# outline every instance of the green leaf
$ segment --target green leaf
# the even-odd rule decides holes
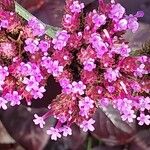
[[[36,16],[34,16],[25,9],[19,4],[15,1],[15,12],[17,13],[23,18],[28,21],[29,20],[34,17]],[[48,36],[53,38],[53,36],[54,38],[56,33],[59,29],[59,28],[48,25],[42,22],[41,20],[37,19],[38,21],[44,25],[46,29],[46,33]]]

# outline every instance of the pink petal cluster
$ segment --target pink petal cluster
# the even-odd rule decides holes
[[[46,117],[54,116],[57,120],[55,127],[52,127],[46,132],[51,135],[51,139],[57,140],[62,135],[64,136],[71,135],[72,132],[70,127],[74,123],[80,126],[85,132],[90,131],[94,131],[94,126],[92,125],[96,122],[92,118],[98,106],[103,108],[111,105],[119,111],[123,121],[133,122],[136,118],[138,120],[140,125],[145,124],[149,125],[149,115],[145,115],[145,110],[150,110],[149,97],[144,97],[143,95],[149,92],[146,82],[148,80],[146,76],[150,71],[148,66],[150,63],[150,59],[146,56],[130,56],[131,49],[125,40],[122,35],[128,30],[135,32],[138,28],[137,18],[143,16],[141,11],[134,15],[127,15],[124,8],[121,4],[113,2],[107,4],[102,1],[99,1],[99,10],[94,10],[86,15],[83,22],[81,15],[82,15],[83,4],[80,4],[79,1],[66,0],[65,12],[62,23],[63,26],[62,31],[58,31],[55,38],[52,41],[52,45],[54,50],[52,55],[42,57],[42,65],[46,68],[47,72],[53,75],[62,88],[61,94],[57,96],[55,100],[49,105],[49,111]],[[58,60],[63,69],[59,75],[55,77],[50,68],[54,58]],[[142,115],[137,116],[135,111],[140,111]],[[57,70],[59,70],[57,66]],[[43,118],[45,118],[44,114]]]
[[[56,140],[62,136],[72,135],[71,125],[74,123],[81,127],[85,132],[90,131],[94,131],[94,125],[95,121],[92,118],[98,107],[106,107],[110,104],[120,112],[120,114],[123,121],[133,122],[136,118],[141,126],[142,124],[150,125],[150,115],[145,113],[150,110],[150,96],[148,98],[150,86],[148,74],[150,73],[150,59],[147,55],[141,56],[130,56],[131,49],[122,35],[128,30],[134,32],[139,28],[138,18],[143,16],[143,12],[138,12],[134,15],[127,15],[124,7],[114,1],[110,3],[106,3],[102,0],[99,1],[98,10],[94,10],[86,14],[83,13],[84,4],[79,2],[78,0],[66,0],[65,13],[62,20],[62,30],[59,30],[53,39],[43,36],[46,28],[33,17],[26,26],[20,21],[17,22],[12,20],[18,20],[15,13],[11,13],[11,19],[10,21],[10,14],[6,11],[0,12],[0,33],[4,35],[7,44],[6,45],[0,41],[0,53],[1,60],[0,63],[0,108],[7,109],[7,103],[10,103],[12,106],[20,104],[22,99],[26,100],[28,104],[31,104],[31,99],[42,98],[45,91],[45,86],[49,76],[53,76],[56,82],[60,83],[61,93],[52,102],[49,106],[49,112],[42,116],[35,115],[34,123],[42,128],[44,127],[46,119],[53,116],[57,121],[56,126],[48,128],[47,132],[51,137],[52,140]],[[17,43],[21,43],[21,46],[9,41],[3,31],[11,33],[14,28],[17,30],[18,35]],[[141,114],[137,116],[137,111]],[[11,51],[11,53],[7,53],[7,51]],[[22,31],[20,34],[20,27]]]

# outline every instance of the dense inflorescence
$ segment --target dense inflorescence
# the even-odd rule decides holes
[[[7,103],[13,106],[20,104],[20,100],[25,99],[29,104],[31,99],[42,98],[45,89],[44,87],[49,76],[53,76],[61,87],[61,94],[56,97],[49,106],[49,111],[43,116],[35,115],[34,123],[42,128],[44,127],[46,119],[53,116],[57,119],[56,125],[47,130],[47,134],[51,135],[51,139],[56,140],[62,136],[72,135],[71,125],[74,123],[80,126],[85,132],[90,131],[94,131],[94,126],[95,120],[92,118],[98,107],[103,108],[111,105],[119,111],[121,116],[124,121],[132,122],[136,118],[140,125],[150,125],[150,117],[147,113],[150,109],[150,96],[149,98],[150,81],[148,75],[150,72],[150,59],[147,55],[139,56],[130,56],[131,49],[123,37],[124,33],[128,30],[136,32],[139,26],[137,17],[143,17],[143,12],[139,11],[134,15],[126,15],[124,7],[114,1],[107,4],[102,1],[104,0],[99,0],[99,6],[98,10],[94,10],[86,14],[83,13],[84,4],[74,0],[66,0],[65,13],[62,22],[62,30],[57,32],[56,36],[51,40],[47,37],[42,38],[44,33],[44,26],[34,18],[29,21],[27,25],[22,25],[20,21],[11,21],[18,18],[11,12],[2,11],[1,14],[6,13],[5,15],[0,15],[0,19],[1,35],[4,39],[0,41],[0,80],[0,91],[1,89],[0,105],[3,109],[7,109]],[[137,117],[137,111],[140,111]]]
[[[29,105],[32,99],[42,98],[45,91],[45,86],[49,75],[44,69],[41,63],[42,59],[47,53],[47,52],[50,47],[51,40],[48,37],[44,36],[45,31],[45,27],[34,18],[28,21],[28,24],[24,24],[26,23],[18,17],[18,15],[13,12],[7,11],[1,8],[0,13],[0,69],[0,93],[1,91],[0,100],[0,105],[3,109],[7,109],[7,103],[10,103],[11,106],[19,105],[22,99],[26,100]]]

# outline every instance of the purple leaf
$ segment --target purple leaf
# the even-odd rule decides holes
[[[135,123],[130,124],[124,121],[122,121],[121,117],[118,111],[112,107],[111,106],[105,109],[106,110],[98,109],[98,110],[95,115],[95,117],[94,117],[96,121],[95,126],[95,130],[92,134],[97,138],[103,141],[108,145],[112,145],[112,146],[124,144],[130,141],[133,136],[134,135],[136,130]]]
[[[45,146],[46,145],[49,138],[49,136],[45,133],[46,128],[42,129],[38,126],[36,126],[33,122],[33,117],[34,113],[44,114],[47,111],[44,109],[33,109],[22,106],[18,106],[16,107],[12,107],[6,110],[7,111],[0,112],[0,118],[3,124],[8,132],[20,145],[26,149],[35,150],[42,150]],[[53,120],[49,120],[49,123],[46,123],[49,125],[54,123],[54,121]]]

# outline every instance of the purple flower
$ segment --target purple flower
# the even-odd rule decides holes
[[[141,125],[146,124],[146,125],[150,125],[150,115],[146,115],[142,113],[141,113],[139,117],[137,117],[137,120],[140,122],[137,124]]]
[[[95,33],[94,32],[91,36],[90,41],[92,45],[92,46],[95,50],[97,53],[97,57],[100,58],[104,55],[104,52],[105,54],[108,50],[106,43],[105,44],[99,34]]]
[[[146,110],[144,109],[150,110],[150,97],[145,97],[147,98],[141,97],[139,100],[139,109],[142,111]]]
[[[129,15],[128,20],[128,29],[132,30],[133,33],[137,31],[139,27],[139,23],[137,22],[137,18],[135,16],[131,15]]]
[[[8,20],[1,20],[0,27],[1,29],[1,27],[4,28],[8,28],[9,27],[9,23]]]
[[[127,19],[122,19],[118,21],[115,25],[115,30],[118,31],[127,30],[128,26],[128,22]]]
[[[109,14],[109,18],[113,19],[113,20],[117,21],[122,18],[125,13],[125,9],[122,5],[121,7],[121,4],[117,3],[117,4],[112,5],[112,7]]]
[[[90,110],[89,109],[94,107],[94,101],[90,98],[88,96],[86,97],[85,97],[81,100],[79,102],[79,107],[82,111],[82,109],[86,110]]]
[[[65,47],[67,44],[67,42],[70,36],[67,32],[66,30],[61,30],[63,31],[58,31],[56,34],[56,38],[53,39],[52,42],[54,45],[54,49],[58,50],[62,50],[64,46]]]
[[[129,109],[125,111],[124,111],[123,115],[121,117],[123,121],[127,121],[126,120],[129,122],[133,122],[133,119],[136,118],[136,115],[135,115],[133,110]]]
[[[43,24],[38,21],[34,16],[33,18],[31,18],[28,22],[29,27],[31,28],[34,36],[42,36],[45,32],[45,28]]]
[[[22,82],[25,84],[26,84],[26,88],[25,88],[29,93],[30,91],[35,89],[36,90],[39,85],[39,84],[36,80],[34,76],[30,76],[30,78],[27,78],[25,77]]]
[[[91,118],[90,120],[85,120],[80,124],[80,128],[83,128],[83,131],[86,132],[89,130],[90,131],[94,131],[95,129],[93,126],[93,125],[95,122],[96,121]]]
[[[100,26],[105,24],[106,22],[106,16],[104,14],[100,15],[96,13],[95,13],[92,18],[92,21],[96,27],[100,27]]]
[[[6,80],[4,79],[9,75],[8,68],[6,67],[2,67],[0,64],[0,81]]]
[[[86,85],[84,85],[82,81],[77,82],[75,81],[73,82],[72,83],[72,87],[73,85],[72,92],[76,94],[77,93],[79,93],[81,95],[85,94],[84,93],[85,88],[86,90]]]
[[[70,94],[72,91],[72,85],[70,84],[70,80],[66,78],[62,78],[64,79],[59,80],[60,86],[62,87],[62,91],[65,93]]]
[[[17,73],[23,75],[23,76],[27,76],[30,75],[32,69],[31,64],[27,63],[26,65],[24,62],[21,62],[19,66],[17,68]]]
[[[68,14],[67,13],[64,17],[64,22],[68,24],[71,24],[72,20],[72,16]]]
[[[74,13],[80,13],[84,7],[84,3],[79,4],[79,1],[73,1],[73,3],[70,7],[71,12]]]
[[[135,70],[134,75],[137,76],[141,77],[145,74],[148,74],[148,72],[145,68],[145,64],[142,64]]]
[[[57,60],[53,61],[53,63],[51,67],[51,71],[54,77],[59,76],[63,71],[63,66],[59,66],[59,61],[55,61]]]
[[[40,48],[42,52],[47,52],[50,47],[50,43],[46,41],[42,40],[41,40],[39,44],[39,48]]]
[[[103,98],[99,100],[99,103],[100,107],[107,107],[109,105],[110,101],[108,98]]]
[[[5,105],[9,102],[8,101],[1,97],[0,98],[0,108],[1,108],[5,110],[7,109],[7,105]]]
[[[119,54],[123,57],[128,57],[130,52],[131,52],[131,50],[128,46],[127,44],[123,43],[118,47],[112,47],[111,51],[117,53],[115,54]]]
[[[116,81],[120,74],[119,75],[119,70],[117,69],[113,70],[112,68],[108,68],[104,74],[105,79],[109,80],[107,81],[109,82]]]
[[[60,131],[56,128],[51,127],[48,131],[47,129],[47,134],[50,135],[51,135],[51,139],[56,141],[58,139],[56,138],[61,138],[61,134],[59,133]]]
[[[43,96],[43,93],[47,90],[43,87],[45,86],[40,86],[42,87],[36,87],[36,89],[31,90],[31,95],[33,95],[33,98],[36,99],[40,98],[40,100]]]
[[[12,102],[10,104],[11,106],[20,105],[20,100],[22,99],[21,95],[19,95],[17,91],[13,91],[12,93],[7,93],[4,97],[6,100]]]
[[[32,54],[33,54],[39,50],[38,44],[40,43],[36,40],[34,40],[30,38],[28,38],[25,42],[27,46],[24,47],[24,50],[31,53]]]
[[[63,131],[63,136],[67,137],[68,135],[72,135],[72,129],[69,127],[65,125],[60,129],[61,131],[62,133]]]
[[[35,119],[33,121],[37,126],[39,123],[41,129],[42,128],[43,128],[45,124],[45,122],[43,118],[44,117],[40,117],[36,114],[34,115]]]
[[[113,93],[115,91],[115,87],[113,86],[107,86],[107,91],[108,89],[109,93]]]
[[[89,59],[84,61],[83,63],[84,67],[84,70],[86,70],[90,72],[91,71],[96,68],[96,64],[94,64],[94,62],[95,60],[91,58],[89,58]]]

